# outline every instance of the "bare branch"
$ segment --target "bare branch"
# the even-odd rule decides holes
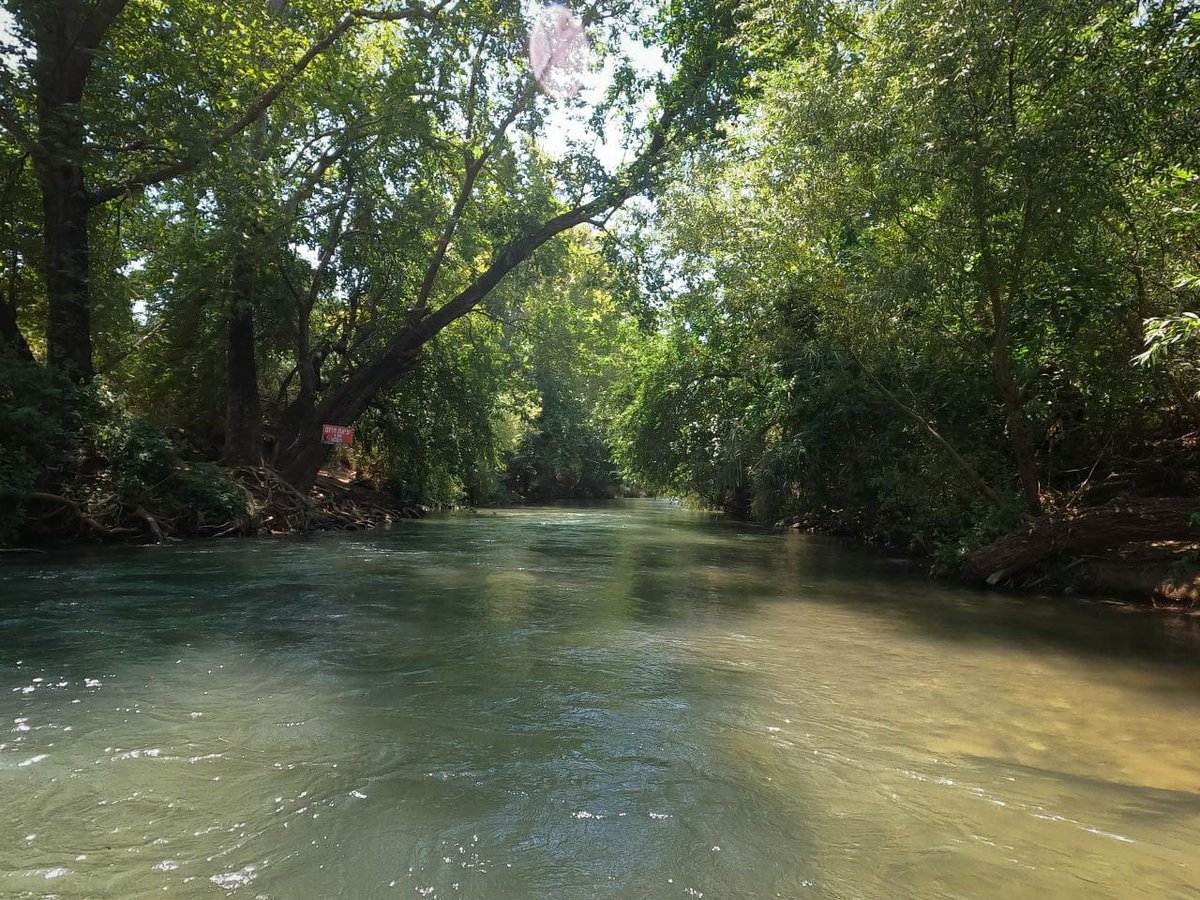
[[[536,84],[530,79],[477,157],[473,158],[469,155],[464,178],[450,215],[439,238],[417,295],[415,309],[422,310],[426,308],[451,241],[464,213],[477,179],[491,154],[496,150],[505,133],[536,93]]]
[[[285,226],[293,220],[301,204],[307,200],[320,182],[326,171],[345,155],[349,148],[346,143],[322,155],[313,169],[304,179],[291,196],[286,199],[283,205],[284,210],[283,225]]]
[[[97,49],[127,4],[129,0],[99,0],[83,24],[76,39],[75,48],[85,53],[90,53]]]
[[[167,316],[160,316],[153,326],[148,329],[129,347],[108,361],[104,367],[98,370],[98,374],[103,374],[113,371],[128,357],[139,350],[145,345],[161,330],[168,320]]]
[[[325,275],[339,246],[347,234],[343,229],[343,224],[353,196],[349,186],[346,195],[338,208],[318,260],[318,264],[312,275],[309,290],[301,300],[301,314],[308,315],[315,304]]]
[[[361,8],[352,11],[349,15],[362,19],[372,21],[392,22],[416,19],[432,19],[449,8],[452,4],[452,0],[441,0],[438,4],[430,9],[376,10]]]
[[[71,511],[78,520],[90,529],[103,537],[112,537],[124,534],[134,533],[132,529],[121,527],[107,527],[85,512],[79,503],[69,498],[54,494],[42,492],[30,492],[24,495],[25,500],[36,500],[60,505]]]

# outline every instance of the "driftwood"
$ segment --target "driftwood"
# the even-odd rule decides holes
[[[410,518],[419,518],[430,510],[426,507],[395,506],[385,496],[373,491],[357,487],[331,475],[320,474],[308,495],[295,489],[272,468],[260,466],[242,466],[234,470],[251,497],[255,508],[253,522],[247,523],[244,533],[274,534],[315,530],[359,530],[387,524]]]
[[[31,492],[25,495],[25,499],[41,501],[56,504],[71,511],[77,520],[102,537],[108,538],[135,533],[135,530],[118,526],[110,527],[103,524],[93,517],[85,512],[79,503],[69,498],[56,494],[41,492]]]
[[[1028,528],[1005,536],[971,554],[967,562],[969,571],[993,586],[1023,576],[1051,560],[1101,553],[1115,553],[1127,547],[1154,542],[1184,542],[1200,540],[1200,525],[1194,524],[1192,518],[1200,509],[1200,501],[1184,498],[1153,498],[1111,503],[1106,506],[1046,514],[1034,520]]]

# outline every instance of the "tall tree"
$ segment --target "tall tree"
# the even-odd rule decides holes
[[[99,149],[89,144],[87,115],[93,101],[88,92],[99,61],[106,60],[106,43],[131,0],[11,0],[10,4],[23,44],[17,49],[24,63],[16,73],[3,69],[5,96],[0,102],[0,124],[33,160],[42,194],[43,267],[49,306],[47,329],[48,362],[78,381],[88,380],[93,372],[91,269],[89,226],[94,210],[130,193],[152,187],[190,173],[261,118],[277,98],[303,74],[310,64],[360,21],[428,19],[438,11],[436,7],[381,11],[350,9],[291,62],[262,90],[205,138],[189,140],[178,134],[165,140],[174,146],[143,167],[129,169],[112,161],[97,174],[91,164]],[[141,137],[129,146],[138,150],[159,146]]]
[[[445,104],[441,120],[460,126],[436,137],[458,157],[452,177],[440,186],[446,200],[408,293],[397,310],[394,301],[390,326],[367,354],[343,370],[341,378],[329,383],[281,444],[278,456],[281,473],[298,488],[310,485],[330,451],[320,440],[322,423],[351,425],[373,401],[415,365],[423,347],[449,325],[471,312],[545,244],[575,226],[604,219],[631,197],[658,183],[668,164],[692,142],[705,137],[728,113],[738,78],[718,65],[727,50],[689,16],[702,16],[710,7],[677,12],[676,68],[670,80],[659,85],[657,116],[644,126],[644,138],[635,159],[611,176],[585,156],[554,167],[530,146],[512,139],[513,126],[536,127],[546,105],[524,58],[526,32],[519,7],[495,7],[507,21],[494,22],[483,16],[466,22],[460,44],[443,50],[440,103]],[[423,181],[432,174],[417,170],[401,192],[406,196],[425,193]],[[621,4],[611,10],[602,4],[584,14],[585,21],[627,14]],[[561,174],[557,181],[547,179],[556,169]]]

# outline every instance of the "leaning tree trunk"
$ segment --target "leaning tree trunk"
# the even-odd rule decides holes
[[[280,455],[278,469],[283,478],[299,490],[306,490],[313,484],[319,471],[328,459],[331,448],[321,442],[322,424],[351,425],[374,399],[414,366],[419,354],[419,347],[413,351],[387,354],[375,362],[358,370],[333,394],[316,408],[300,425],[294,438]]]
[[[430,311],[422,298],[409,312],[407,324],[389,341],[379,357],[356,371],[321,403],[279,458],[279,473],[297,489],[308,490],[330,450],[321,444],[321,424],[351,425],[375,398],[416,364],[423,346],[450,324],[473,310],[509,273],[530,258],[534,252],[553,237],[619,206],[650,182],[650,175],[667,143],[665,130],[675,113],[669,108],[662,116],[650,142],[629,168],[630,177],[615,182],[595,197],[555,216],[510,241],[479,276],[449,301]]]

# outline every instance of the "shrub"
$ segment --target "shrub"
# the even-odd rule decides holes
[[[31,491],[40,490],[58,491],[73,455],[77,454],[82,442],[85,423],[96,415],[98,407],[93,398],[77,388],[65,377],[22,359],[10,352],[0,351],[0,544],[9,543],[17,537],[24,522],[23,497]]]
[[[55,535],[58,527],[76,528],[75,521],[55,516],[33,530],[26,514],[27,496],[32,492],[53,493],[77,501],[95,517],[112,525],[145,526],[134,513],[140,507],[159,519],[170,532],[192,532],[237,521],[249,514],[245,491],[214,464],[185,461],[176,442],[161,427],[146,419],[129,415],[113,398],[75,386],[61,375],[7,353],[0,353],[0,544],[10,544],[23,536],[42,537]]]

